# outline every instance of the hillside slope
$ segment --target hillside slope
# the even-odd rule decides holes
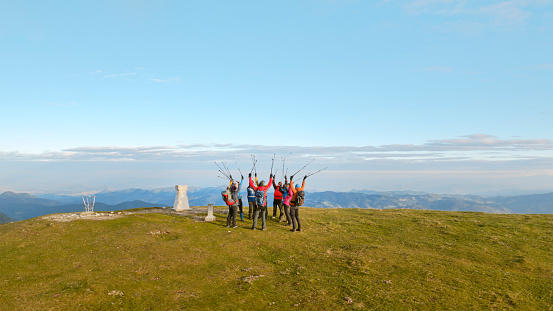
[[[84,206],[82,201],[75,204],[67,204],[57,201],[38,197],[25,193],[3,192],[0,196],[0,212],[13,220],[18,221],[41,216],[56,213],[80,212],[84,210]],[[96,202],[95,206],[95,210],[100,211],[112,211],[124,209],[143,207],[154,207],[158,204],[135,200],[129,200],[112,206],[101,202]]]
[[[0,224],[6,223],[9,222],[13,221],[9,218],[9,217],[4,214],[0,212]]]
[[[301,208],[303,232],[291,233],[287,227],[269,218],[267,231],[249,229],[252,221],[239,222],[239,228],[226,228],[223,214],[217,213],[217,222],[205,223],[171,213],[140,212],[110,220],[83,220],[60,222],[38,218],[0,225],[0,309],[18,310],[80,309],[87,310],[170,310],[185,309],[312,310],[351,309],[368,310],[547,310],[553,303],[553,215],[502,215],[479,213],[411,210],[329,209]]]

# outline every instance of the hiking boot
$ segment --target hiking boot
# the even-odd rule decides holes
[[[256,228],[252,228],[252,230],[256,230]]]
[[[236,226],[231,227],[234,228],[238,228],[238,226],[234,225]]]
[[[302,231],[301,228],[298,228],[297,231],[300,232]]]
[[[272,216],[272,219],[276,219],[276,216]]]
[[[293,232],[296,232],[296,229],[292,229],[289,231]]]
[[[266,231],[268,229],[264,228],[263,227],[262,231]]]

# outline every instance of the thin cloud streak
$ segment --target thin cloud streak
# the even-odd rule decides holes
[[[179,77],[171,77],[173,78],[159,79],[151,79],[152,81],[160,83],[165,83],[176,82],[180,82],[181,80],[181,78]]]
[[[15,152],[0,152],[0,168],[4,173],[2,184],[10,185],[11,189],[30,189],[50,191],[54,188],[79,191],[109,187],[124,189],[131,187],[154,188],[177,184],[192,184],[200,187],[219,185],[218,169],[214,162],[226,162],[234,176],[239,176],[239,166],[246,177],[252,167],[252,155],[256,155],[258,175],[264,178],[268,177],[273,157],[275,157],[274,173],[281,178],[283,160],[286,156],[286,174],[292,174],[312,160],[316,159],[299,175],[328,167],[324,172],[310,181],[310,187],[329,190],[371,189],[382,190],[400,190],[407,189],[443,193],[474,193],[480,191],[516,188],[541,189],[553,184],[553,141],[546,139],[526,139],[518,138],[502,139],[488,134],[474,134],[449,139],[431,140],[419,145],[396,144],[377,146],[276,146],[221,144],[200,144],[127,147],[80,147],[34,154]]]
[[[536,70],[552,70],[553,68],[553,63],[542,63],[544,64],[539,64],[532,66],[525,67],[525,69]]]
[[[335,163],[365,163],[378,160],[431,162],[440,161],[508,161],[520,159],[537,159],[536,154],[548,154],[544,157],[553,156],[553,140],[547,139],[500,139],[492,135],[480,134],[474,134],[451,139],[431,140],[424,144],[417,145],[409,144],[396,144],[377,146],[332,146],[328,147],[316,146],[276,146],[221,144],[198,144],[171,146],[113,147],[82,147],[66,149],[61,151],[51,151],[38,154],[26,154],[15,152],[0,152],[0,160],[11,161],[165,161],[169,162],[188,161],[203,163],[218,161],[222,158],[232,158],[242,162],[251,161],[251,155],[255,155],[259,158],[264,160],[271,159],[275,153],[279,157],[291,156],[296,159],[317,158],[322,162]]]
[[[124,73],[120,74],[112,74],[104,76],[103,78],[118,78],[123,77],[136,75],[136,73]]]
[[[514,25],[523,23],[532,16],[531,11],[534,8],[538,8],[552,3],[553,1],[549,0],[517,0],[501,1],[497,3],[485,5],[480,2],[474,2],[470,3],[464,0],[415,0],[413,1],[400,1],[402,7],[407,13],[416,15],[423,14],[431,14],[447,16],[485,17],[489,25]],[[473,30],[475,25],[472,24]]]

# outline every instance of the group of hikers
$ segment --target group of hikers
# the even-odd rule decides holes
[[[301,231],[301,224],[299,214],[299,207],[302,206],[305,200],[305,181],[308,176],[304,176],[301,186],[298,184],[294,185],[294,175],[290,176],[290,180],[284,175],[284,183],[281,182],[275,183],[275,175],[271,174],[267,184],[264,180],[258,181],[256,172],[254,181],[252,178],[252,173],[249,173],[249,184],[247,188],[248,210],[249,219],[253,219],[252,229],[256,230],[259,216],[261,217],[262,229],[265,232],[268,215],[267,198],[267,192],[272,186],[274,190],[273,211],[272,219],[276,219],[278,210],[280,211],[279,218],[279,222],[286,222],[286,226],[292,226],[291,232]],[[244,178],[242,175],[240,182],[230,179],[230,185],[222,193],[223,199],[228,206],[227,227],[238,228],[236,223],[238,211],[239,211],[241,220],[244,220],[242,199],[240,193]]]

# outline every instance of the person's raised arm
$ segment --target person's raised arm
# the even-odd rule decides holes
[[[251,172],[249,175],[249,186],[255,190],[257,191],[257,188],[254,184],[251,176]]]
[[[266,188],[269,188],[272,183],[274,183],[273,175],[271,174],[270,173],[270,178],[268,183],[268,187]]]
[[[303,191],[305,186],[305,183],[307,176],[304,176],[301,188],[299,190]]]
[[[295,188],[293,181],[293,176],[294,178],[293,174],[290,178],[290,188],[292,191],[294,195],[297,191]]]

